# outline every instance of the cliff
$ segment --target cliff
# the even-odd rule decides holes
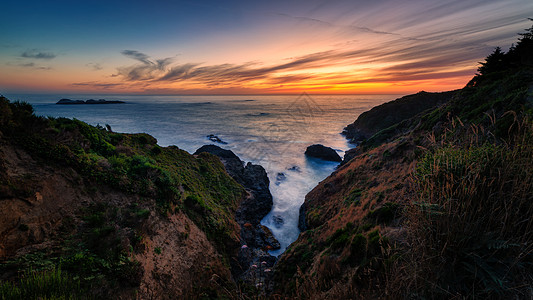
[[[361,145],[348,153],[343,165],[310,192],[301,208],[300,236],[281,257],[275,270],[276,293],[301,299],[401,299],[420,298],[437,299],[460,298],[530,298],[532,294],[533,275],[531,250],[533,221],[530,217],[533,213],[533,70],[532,60],[533,26],[508,53],[488,56],[478,73],[462,90],[443,93],[422,93],[404,97],[378,107],[361,116],[344,131],[349,138],[363,139]],[[432,107],[423,107],[422,103],[430,103]]]
[[[430,93],[422,91],[416,94],[408,95],[386,103],[377,106],[368,111],[361,114],[354,123],[350,124],[344,128],[343,135],[352,142],[358,144],[374,135],[380,131],[388,128],[413,117],[422,112],[433,109],[449,101],[454,95],[456,91],[443,92],[439,93]]]
[[[122,134],[110,132],[100,127],[93,127],[77,120],[36,117],[30,105],[18,102],[11,103],[2,97],[0,103],[0,274],[2,297],[10,298],[33,297],[27,291],[36,291],[37,282],[29,280],[26,287],[22,282],[13,286],[6,282],[16,282],[22,277],[45,281],[57,279],[59,283],[49,290],[48,297],[67,295],[78,297],[115,298],[162,298],[229,297],[239,293],[229,265],[234,265],[241,247],[240,227],[235,220],[235,215],[247,194],[244,188],[228,175],[222,163],[216,156],[205,153],[194,156],[174,146],[160,148],[154,138],[146,134]]]

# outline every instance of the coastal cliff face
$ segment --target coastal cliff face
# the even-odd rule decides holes
[[[93,127],[77,120],[41,118],[33,115],[31,106],[23,103],[11,103],[3,97],[0,101],[0,236],[1,281],[13,280],[31,270],[41,272],[39,276],[63,276],[68,294],[117,298],[160,298],[229,297],[238,293],[229,266],[237,257],[240,246],[240,228],[235,219],[236,212],[247,194],[243,187],[228,175],[219,159],[206,153],[193,156],[175,147],[160,148],[153,137],[145,134],[119,134]]]
[[[473,80],[462,90],[443,93],[422,93],[404,97],[378,107],[362,115],[344,131],[347,136],[361,142],[361,146],[347,153],[342,165],[308,194],[300,211],[300,236],[281,257],[276,267],[275,278],[276,283],[275,294],[286,295],[301,299],[448,298],[452,297],[479,298],[530,298],[532,294],[533,274],[530,246],[533,241],[532,227],[533,201],[533,68],[531,64],[533,41],[533,27],[518,44],[502,57],[488,57]],[[428,109],[410,112],[409,101],[429,101]]]
[[[453,91],[437,93],[430,93],[422,91],[416,94],[408,95],[403,97],[377,106],[368,111],[361,114],[354,123],[350,124],[344,128],[343,135],[352,142],[358,144],[374,135],[380,131],[388,128],[411,118],[422,112],[433,109],[449,101],[457,91]]]

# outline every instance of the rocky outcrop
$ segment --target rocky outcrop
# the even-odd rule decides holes
[[[91,99],[85,101],[83,100],[82,100],[60,99],[56,104],[65,105],[87,104],[119,104],[126,103],[123,101],[113,100],[97,99],[99,100]]]
[[[218,156],[224,165],[228,174],[244,187],[249,194],[241,203],[236,213],[236,221],[241,227],[241,248],[238,255],[238,262],[232,265],[232,271],[236,277],[249,283],[255,284],[259,281],[262,285],[262,289],[268,289],[272,274],[271,272],[263,272],[275,266],[276,258],[268,254],[268,250],[280,249],[280,245],[271,232],[267,227],[260,224],[260,222],[270,211],[273,205],[272,198],[269,188],[269,180],[266,171],[262,166],[253,164],[249,162],[245,165],[232,151],[223,149],[215,145],[205,145],[195,151],[194,155],[206,152]]]
[[[305,152],[305,155],[311,157],[322,159],[328,161],[333,161],[338,162],[342,161],[341,157],[339,156],[335,150],[329,147],[324,146],[320,144],[316,144],[308,147],[307,148]]]
[[[236,215],[237,222],[240,224],[250,223],[256,226],[269,213],[273,206],[272,197],[269,188],[269,179],[265,170],[262,166],[253,164],[249,162],[245,165],[232,151],[223,149],[215,145],[204,145],[193,154],[196,155],[205,152],[218,156],[224,165],[228,174],[246,189],[249,195],[241,204]]]
[[[422,91],[416,94],[408,95],[375,107],[368,111],[361,114],[355,122],[345,127],[342,134],[353,143],[358,144],[362,141],[369,138],[378,132],[404,120],[411,118],[420,113],[429,109],[433,109],[449,101],[455,95],[457,91],[452,91],[436,93],[431,93]]]

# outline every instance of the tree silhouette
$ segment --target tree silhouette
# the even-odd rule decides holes
[[[533,25],[523,33],[519,33],[520,37],[518,42],[516,46],[512,47],[511,48],[508,53],[509,58],[512,64],[517,65],[533,66]],[[529,18],[530,21],[533,21],[533,19]]]
[[[467,85],[467,87],[472,87],[477,85],[488,77],[495,79],[500,76],[503,76],[501,72],[512,70],[510,69],[517,70],[521,68],[529,68],[533,67],[533,25],[528,29],[526,29],[524,33],[519,33],[520,37],[516,45],[511,47],[507,53],[503,52],[500,47],[497,47],[490,55],[486,57],[485,62],[480,62],[481,66],[477,70],[478,72]],[[533,21],[533,19],[529,17],[529,21]]]
[[[480,75],[484,75],[496,72],[503,71],[507,68],[508,64],[506,54],[502,51],[500,47],[496,47],[492,53],[486,57],[485,62],[480,62],[481,66],[477,69]]]

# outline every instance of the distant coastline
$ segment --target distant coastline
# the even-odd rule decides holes
[[[65,105],[69,105],[90,104],[121,104],[126,103],[123,101],[116,100],[112,100],[98,99],[99,100],[90,99],[86,101],[82,100],[61,99],[55,104]]]

